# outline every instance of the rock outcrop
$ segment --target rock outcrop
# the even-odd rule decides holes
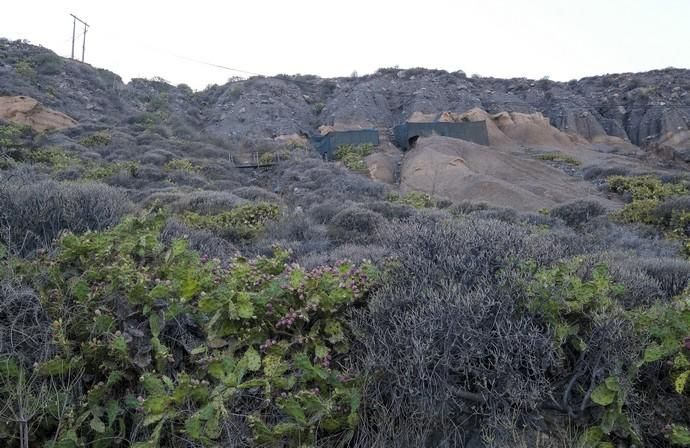
[[[49,130],[56,130],[74,127],[78,124],[74,119],[60,112],[55,111],[42,105],[34,99],[24,96],[11,96],[9,97],[0,97],[0,119],[17,124],[29,126],[35,131],[42,132]]]

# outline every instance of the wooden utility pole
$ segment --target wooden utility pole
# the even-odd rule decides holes
[[[71,59],[74,59],[74,46],[75,42],[76,24],[76,17],[73,16],[73,25],[72,42],[71,55]]]
[[[81,62],[84,62],[85,50],[85,41],[86,35],[89,25],[84,21],[80,19],[73,14],[69,14],[73,17],[73,25],[72,48],[72,52],[71,56],[74,60],[74,49],[75,39],[76,21],[78,21],[84,25],[83,40],[82,51],[82,55]]]

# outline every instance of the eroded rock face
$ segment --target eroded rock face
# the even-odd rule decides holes
[[[70,128],[78,125],[77,121],[66,115],[43,106],[39,102],[32,98],[24,96],[10,96],[8,97],[0,97],[0,119],[17,124],[29,126],[34,130],[40,132]]]
[[[535,113],[540,113],[550,125],[564,134],[602,145],[611,137],[642,147],[673,160],[683,161],[690,150],[684,133],[690,129],[690,70],[672,69],[591,77],[565,83],[546,80],[500,79],[474,76],[469,78],[462,72],[420,69],[382,69],[371,75],[327,79],[311,76],[254,77],[248,80],[235,80],[197,92],[183,86],[174,86],[158,81],[134,80],[125,84],[113,73],[73,61],[65,60],[50,67],[34,66],[35,76],[29,77],[17,70],[18,63],[45,54],[48,50],[21,42],[0,41],[0,95],[10,96],[25,95],[35,99],[45,106],[74,118],[83,125],[116,126],[141,114],[161,112],[155,108],[160,105],[168,121],[214,137],[254,140],[264,138],[272,139],[281,135],[315,133],[322,124],[337,129],[373,127],[386,129],[412,118],[438,117],[440,113],[482,115],[475,110],[480,109],[490,117],[501,114],[494,124],[511,140],[508,129],[511,121],[532,121],[534,131],[543,127]],[[567,143],[561,136],[552,133],[549,139],[560,144]],[[497,143],[503,138],[493,127],[490,134]]]
[[[523,211],[537,211],[542,208],[551,208],[556,205],[578,199],[596,199],[614,207],[600,196],[591,184],[581,179],[567,175],[562,171],[531,157],[446,137],[433,136],[419,139],[415,148],[404,155],[400,178],[401,190],[421,191],[459,201],[465,200],[488,203],[494,206],[507,207]]]

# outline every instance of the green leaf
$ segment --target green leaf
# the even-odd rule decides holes
[[[594,389],[591,395],[591,398],[593,402],[602,406],[607,406],[614,402],[617,392],[608,388],[606,384],[602,383]]]
[[[160,414],[164,413],[167,409],[170,401],[170,398],[166,395],[155,395],[147,398],[144,402],[144,408],[147,414]]]
[[[211,439],[216,439],[220,437],[221,433],[220,416],[220,412],[214,412],[207,421],[205,427],[205,435]]]
[[[683,446],[690,446],[690,430],[686,426],[674,424],[673,423],[670,438],[671,442]]]
[[[106,429],[104,424],[99,418],[94,416],[92,420],[90,422],[90,426],[95,432],[100,433],[104,433]]]
[[[291,417],[299,423],[305,426],[306,422],[306,417],[302,408],[298,400],[293,397],[289,397],[279,403],[279,407],[289,416]]]
[[[90,292],[90,288],[87,283],[87,282],[80,278],[72,287],[72,294],[77,300],[81,302],[85,301],[88,297]]]
[[[0,244],[0,259],[4,259],[7,256],[8,252],[8,251],[5,245],[1,243]]]
[[[181,282],[180,291],[181,297],[186,300],[190,299],[196,295],[200,290],[200,286],[198,280],[194,277],[193,272],[190,271]]]
[[[161,321],[160,316],[156,313],[152,313],[149,317],[149,324],[151,331],[153,337],[159,337],[161,329]]]
[[[251,301],[249,294],[244,292],[240,292],[237,296],[234,302],[236,309],[237,316],[241,318],[247,319],[251,318],[254,314],[254,307]]]
[[[247,369],[254,372],[260,370],[261,366],[261,358],[259,353],[251,346],[244,354],[244,359],[246,363]]]
[[[321,359],[325,357],[329,352],[329,350],[326,346],[319,344],[318,343],[315,347],[315,353],[316,357]]]
[[[106,406],[106,412],[108,420],[108,427],[112,427],[112,425],[116,419],[120,411],[119,405],[116,400],[109,400]]]
[[[644,352],[643,361],[646,363],[651,363],[663,358],[667,354],[663,347],[655,343],[653,343],[646,348]]]
[[[143,374],[142,384],[145,390],[150,394],[157,394],[162,395],[166,393],[164,385],[162,381],[158,378],[152,374]]]
[[[605,383],[606,387],[611,390],[617,392],[621,391],[620,390],[620,386],[617,378],[613,376],[609,376],[611,377],[606,378]]]
[[[577,446],[583,448],[597,448],[601,442],[604,435],[602,431],[599,427],[590,427],[579,437]]]
[[[677,377],[674,383],[675,389],[677,393],[682,394],[685,389],[686,384],[689,376],[690,376],[690,371],[684,371]]]
[[[38,373],[43,376],[55,376],[64,375],[72,371],[80,369],[83,364],[80,357],[72,357],[69,361],[58,357],[41,363],[38,368]]]
[[[340,322],[335,320],[331,319],[327,321],[324,329],[325,333],[329,336],[328,341],[334,344],[343,341],[345,338]]]

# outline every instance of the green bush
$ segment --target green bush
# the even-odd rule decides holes
[[[185,222],[191,226],[200,229],[208,230],[217,234],[234,239],[250,239],[258,235],[261,231],[266,223],[277,218],[280,214],[280,209],[278,205],[264,202],[241,205],[226,212],[210,215],[202,215],[192,212],[185,213],[183,217]]]
[[[112,140],[112,136],[106,132],[98,132],[84,137],[79,140],[79,144],[91,148],[99,146],[105,146],[110,144]]]
[[[552,152],[548,153],[540,154],[537,158],[541,160],[550,161],[560,162],[565,163],[570,165],[579,166],[581,162],[569,155],[558,152]]]
[[[395,193],[391,193],[386,196],[386,199],[390,202],[411,206],[418,209],[436,207],[436,201],[429,194],[421,192],[412,191],[401,195]]]
[[[196,165],[188,159],[174,159],[167,162],[164,166],[164,170],[169,172],[172,171],[182,171],[190,173],[199,173],[202,168]]]
[[[45,52],[36,55],[32,57],[32,61],[36,68],[38,72],[44,75],[56,75],[61,73],[64,65],[63,59],[57,55],[51,52]]]
[[[334,153],[334,158],[342,162],[349,170],[363,172],[367,171],[367,166],[364,158],[373,152],[373,145],[369,144],[362,144],[360,145],[342,145],[338,147]]]
[[[611,191],[621,194],[626,193],[630,195],[633,201],[638,200],[649,200],[654,199],[658,200],[673,196],[680,195],[688,193],[688,186],[684,183],[663,183],[658,177],[649,175],[643,176],[634,176],[630,177],[622,176],[612,176],[607,179],[608,186]]]
[[[82,178],[86,180],[101,180],[109,178],[122,172],[126,172],[131,176],[136,177],[139,167],[139,162],[135,161],[120,161],[118,162],[110,162],[103,164],[88,164]]]
[[[15,71],[23,78],[31,82],[35,82],[37,78],[36,72],[32,64],[29,61],[23,60],[15,63]]]
[[[609,189],[620,194],[628,195],[632,200],[624,208],[614,213],[613,217],[623,222],[634,223],[641,223],[655,226],[664,232],[668,237],[681,240],[685,253],[690,256],[690,212],[687,208],[687,201],[684,197],[690,192],[687,182],[671,183],[664,183],[657,177],[649,175],[632,177],[614,176],[608,178]]]
[[[21,146],[21,137],[30,132],[30,127],[20,125],[12,123],[9,123],[4,125],[0,125],[0,149],[11,148]]]
[[[347,368],[350,334],[346,318],[349,310],[363,302],[376,275],[372,266],[343,263],[307,271],[296,265],[286,265],[288,253],[278,249],[271,258],[235,259],[229,268],[201,258],[180,239],[165,247],[158,238],[165,217],[157,214],[140,219],[130,219],[109,232],[62,237],[57,254],[18,264],[25,280],[36,287],[43,307],[51,321],[52,348],[34,367],[9,354],[0,359],[0,395],[3,417],[34,402],[24,421],[5,417],[0,425],[0,439],[17,438],[29,426],[32,445],[69,447],[86,446],[182,447],[194,443],[200,446],[234,446],[243,434],[222,429],[236,423],[250,432],[242,444],[292,447],[313,446],[317,440],[332,439],[334,444],[347,444],[359,422],[361,380]]]

